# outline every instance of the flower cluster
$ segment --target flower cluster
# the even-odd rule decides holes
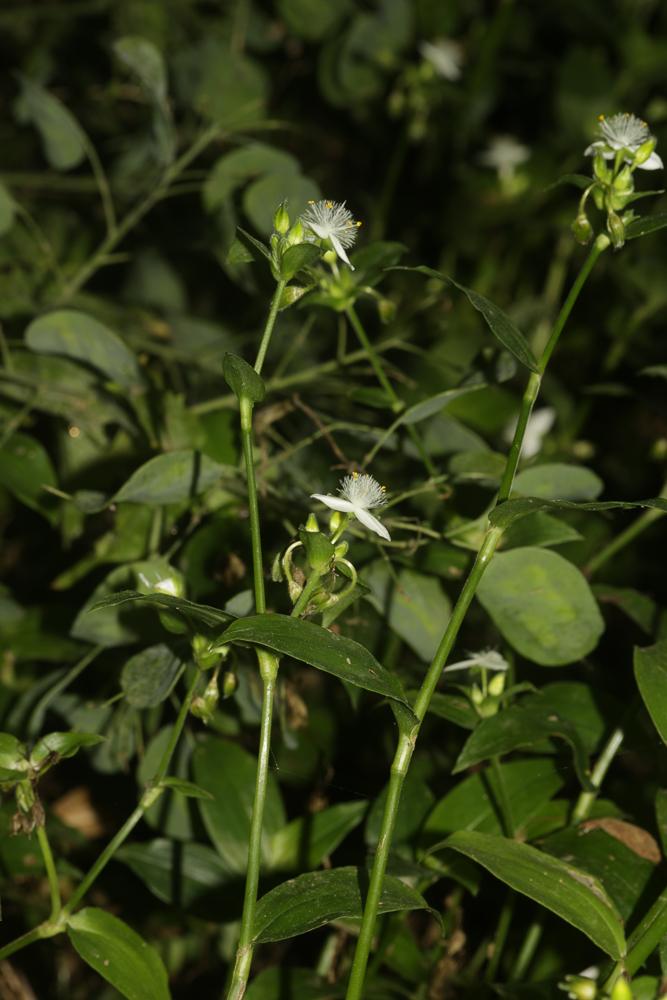
[[[606,212],[607,230],[615,249],[624,245],[627,225],[636,217],[631,209],[626,211],[628,205],[643,195],[635,193],[633,173],[636,169],[651,170],[661,169],[663,165],[661,158],[655,151],[657,140],[651,133],[648,124],[631,113],[618,113],[608,118],[601,114],[598,120],[599,137],[585,149],[585,155],[593,157],[593,181],[586,188],[581,197],[578,214],[572,227],[576,239],[583,244],[589,243],[593,236],[593,230],[586,213],[586,202],[591,195],[597,208]]]

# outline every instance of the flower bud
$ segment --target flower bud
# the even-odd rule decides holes
[[[648,160],[656,147],[657,141],[655,137],[651,136],[648,140],[641,145],[634,155],[634,166],[640,166]]]
[[[626,164],[613,181],[612,187],[615,192],[619,194],[626,194],[631,193],[634,189],[634,181],[631,168]]]
[[[506,674],[503,670],[499,672],[495,673],[488,683],[488,690],[490,695],[497,697],[501,695],[505,688],[506,678]]]
[[[585,213],[581,212],[576,218],[572,224],[571,229],[575,239],[580,244],[585,245],[589,243],[593,236],[593,229]]]
[[[625,228],[619,216],[613,210],[608,212],[607,219],[607,229],[611,238],[612,245],[616,249],[620,248],[624,245],[625,239]]]
[[[572,1000],[595,1000],[598,994],[597,985],[595,981],[585,976],[577,976],[567,975],[558,988],[567,992],[568,997]]]
[[[615,983],[610,996],[610,1000],[633,1000],[633,994],[628,980],[622,975]]]
[[[337,253],[332,249],[324,252],[322,258],[326,263],[332,266],[336,263],[337,259]]]
[[[594,158],[593,163],[593,172],[595,177],[603,183],[609,183],[612,176],[612,172],[608,166],[602,154],[598,153]]]
[[[283,201],[276,211],[273,218],[273,230],[281,235],[286,235],[290,227],[290,219],[286,207],[286,203]]]
[[[193,699],[190,710],[192,715],[202,720],[206,725],[212,721],[219,699],[218,679],[217,673],[212,676],[203,694]]]
[[[304,228],[300,219],[296,221],[287,234],[286,241],[289,246],[295,245],[304,242]]]
[[[224,700],[232,696],[235,692],[238,686],[238,678],[235,672],[231,671],[225,671],[222,677],[222,696]]]
[[[335,556],[337,559],[341,559],[345,557],[349,549],[349,543],[345,541],[341,541],[336,545],[335,550]]]
[[[315,514],[311,512],[308,516],[305,526],[305,531],[310,532],[319,532],[319,525],[316,518]]]
[[[223,645],[214,647],[210,639],[204,635],[198,634],[193,636],[191,645],[192,647],[193,659],[200,670],[208,670],[216,666],[227,657],[229,650],[229,645]]]

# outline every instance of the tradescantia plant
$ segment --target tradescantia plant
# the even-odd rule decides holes
[[[665,302],[655,272],[666,214],[637,214],[633,203],[650,194],[634,183],[662,165],[650,127],[630,113],[602,116],[581,157],[593,170],[562,178],[582,191],[571,233],[560,187],[548,233],[528,192],[535,151],[510,136],[479,136],[481,214],[428,249],[436,211],[417,186],[406,193],[413,215],[393,233],[391,208],[411,142],[429,153],[429,129],[444,107],[459,117],[461,150],[485,100],[489,48],[460,96],[475,50],[437,31],[407,47],[398,4],[340,14],[324,4],[306,25],[292,1],[279,4],[282,23],[311,46],[321,41],[320,84],[331,103],[346,95],[363,121],[393,72],[387,108],[403,129],[369,225],[361,226],[345,202],[331,201],[271,134],[262,75],[238,39],[269,53],[273,35],[252,3],[230,22],[229,60],[220,62],[213,38],[181,53],[168,72],[157,45],[136,34],[117,37],[118,75],[106,99],[129,95],[143,139],[107,166],[73,113],[36,79],[23,79],[16,114],[21,129],[32,124],[54,171],[89,165],[101,208],[83,246],[63,237],[63,216],[46,211],[43,228],[28,213],[30,179],[8,179],[0,191],[0,217],[15,255],[2,335],[0,509],[7,553],[0,599],[3,687],[0,697],[0,858],[4,887],[0,974],[70,998],[98,991],[157,1000],[192,992],[238,1000],[469,997],[656,998],[664,992],[667,896],[664,890],[667,650],[657,545],[666,492],[638,472],[640,430],[651,438],[653,461],[665,464],[659,401],[634,393],[624,365],[635,342],[648,378],[665,378],[656,343],[643,332]],[[155,216],[170,224],[192,189],[201,193],[208,224],[195,233],[225,277],[221,298],[182,255],[183,276],[162,251]],[[514,238],[486,254],[486,216],[496,212],[508,227],[530,219],[521,253]],[[556,232],[542,309],[534,306]],[[30,271],[18,221],[34,242]],[[194,222],[182,211],[179,253]],[[342,171],[335,186],[358,208]],[[124,285],[107,274],[111,265],[128,268]],[[90,188],[83,174],[59,179]],[[507,10],[489,37],[502,37]]]

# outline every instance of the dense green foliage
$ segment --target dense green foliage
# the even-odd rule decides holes
[[[667,626],[664,563],[667,427],[664,336],[667,203],[663,171],[638,170],[625,189],[620,159],[581,207],[599,116],[634,111],[667,148],[667,11],[655,0],[544,4],[444,0],[171,0],[56,0],[0,10],[5,64],[0,191],[0,671],[0,994],[63,999],[224,997],[232,978],[239,935],[255,953],[246,1000],[320,1000],[345,996],[372,865],[382,854],[393,795],[401,793],[363,995],[371,1000],[506,997],[594,996],[592,983],[564,979],[596,964],[601,997],[626,972],[637,1000],[656,1000],[667,977]],[[310,495],[337,495],[338,481],[361,470],[388,487],[377,513],[390,541],[358,515],[346,522]],[[296,220],[321,198],[343,202],[361,224],[340,247],[321,243]],[[261,715],[264,733],[273,718],[261,825],[252,826]],[[260,897],[253,917],[243,893],[255,843]],[[388,776],[397,744],[408,755],[404,774]],[[567,322],[552,359],[549,336],[560,314]],[[539,389],[515,480],[517,448]]]

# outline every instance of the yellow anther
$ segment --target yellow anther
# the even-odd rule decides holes
[[[598,121],[602,122],[605,118],[605,116],[604,114],[600,114],[599,116],[598,114]]]
[[[311,199],[307,201],[308,205],[313,205],[316,203],[315,200]]]
[[[329,209],[333,209],[333,202],[331,201],[326,201],[326,207]]]

